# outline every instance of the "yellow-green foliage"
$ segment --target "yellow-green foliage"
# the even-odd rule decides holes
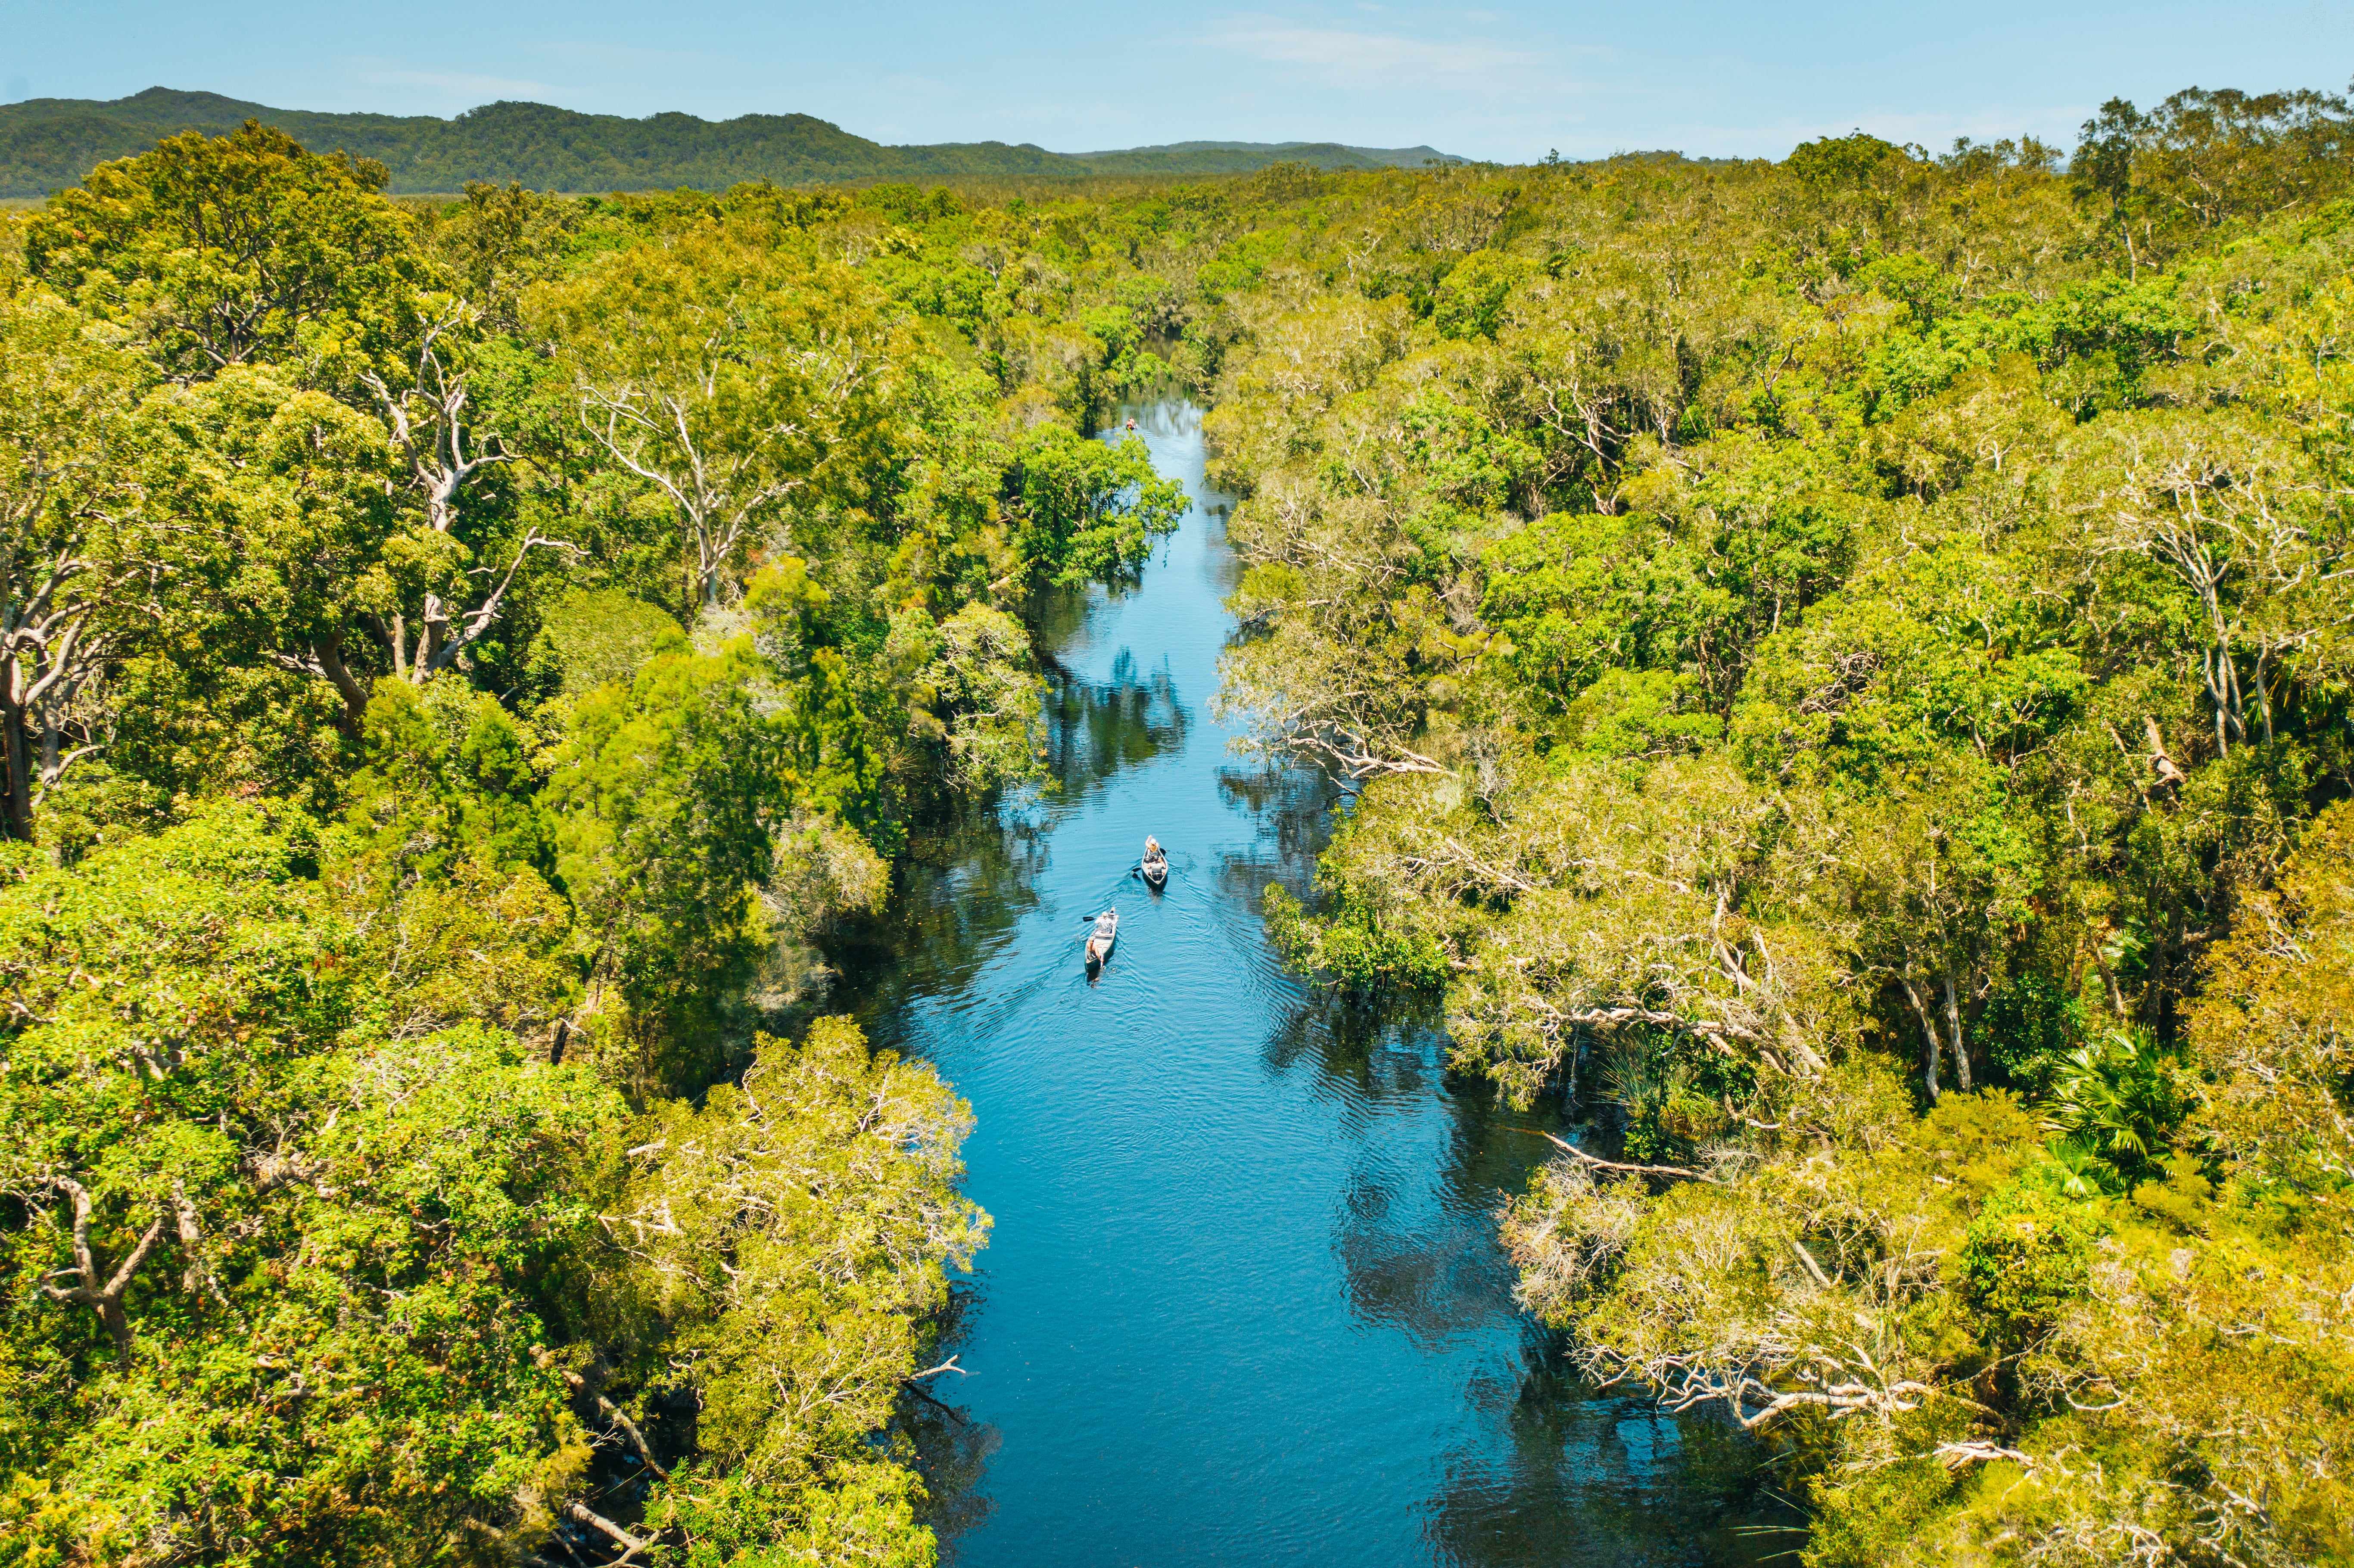
[[[701,1474],[679,1477],[648,1505],[648,1520],[699,1542],[757,1543],[802,1507],[814,1510],[799,1526],[827,1560],[858,1560],[880,1531],[908,1561],[930,1561],[907,1510],[911,1479],[874,1454],[867,1434],[885,1424],[926,1340],[918,1325],[945,1305],[944,1263],[965,1267],[986,1236],[988,1218],[956,1191],[970,1112],[928,1067],[870,1054],[854,1025],[821,1019],[799,1046],[768,1039],[739,1086],[716,1087],[700,1111],[673,1101],[633,1132],[634,1179],[611,1224],[666,1335],[654,1346],[697,1396]],[[829,1496],[848,1471],[855,1496]]]
[[[1577,1358],[1595,1375],[1649,1386],[1667,1401],[1718,1408],[1759,1431],[1774,1461],[1807,1488],[1818,1518],[1807,1556],[1816,1563],[2173,1561],[2296,1563],[2342,1560],[2354,1547],[2347,1465],[2354,1448],[2354,1338],[2339,1304],[2354,1286],[2354,1241],[2341,1213],[2350,1184],[2340,1154],[2345,1080],[2327,1045],[2340,1024],[2354,854],[2342,804],[2317,820],[2276,891],[2253,900],[2214,960],[2211,990],[2194,1012],[2189,1045],[2207,1077],[2198,1112],[2206,1160],[2185,1146],[2149,1180],[2104,1192],[2065,1147],[2046,1150],[2038,1120],[2001,1090],[1951,1097],[1917,1120],[1881,1081],[1874,1115],[1855,1116],[1859,1068],[1834,1074],[1784,1110],[1781,1127],[1720,1151],[1705,1176],[1659,1190],[1567,1160],[1550,1168],[1503,1215],[1529,1307],[1574,1332]]]
[[[2197,1120],[2232,1157],[2243,1181],[2293,1208],[2316,1188],[2327,1192],[2354,1174],[2354,1127],[2349,1125],[2344,1087],[2354,1061],[2354,810],[2342,804],[2318,817],[2307,829],[2299,855],[2274,886],[2251,897],[2236,916],[2234,937],[2215,954],[2209,986],[2192,1010],[2192,1023],[2214,1083]]]
[[[957,1190],[970,1113],[928,1068],[871,1054],[846,1020],[820,1020],[799,1045],[766,1039],[740,1085],[716,1086],[702,1107],[663,1099],[638,1117],[588,1065],[547,1060],[546,956],[561,940],[561,905],[532,871],[468,863],[445,879],[387,884],[385,862],[297,816],[228,807],[0,891],[0,976],[11,999],[0,1081],[0,1177],[15,1205],[0,1249],[16,1313],[0,1355],[0,1514],[15,1562],[37,1564],[155,1561],[507,1563],[589,1492],[590,1449],[642,1431],[662,1448],[669,1478],[602,1502],[677,1560],[715,1562],[793,1548],[827,1561],[932,1562],[914,1474],[871,1441],[919,1363],[952,1266],[968,1266],[988,1222]]]
[[[1211,430],[1244,569],[1224,702],[1260,744],[1352,779],[1310,907],[1271,897],[1270,924],[1288,953],[1337,980],[1443,989],[1456,1062],[1520,1102],[1563,1094],[1589,1114],[1591,1154],[1543,1172],[1502,1216],[1529,1307],[1567,1330],[1586,1372],[1740,1419],[1815,1514],[1816,1561],[2310,1562],[2344,1557],[2345,1250],[2348,906],[2347,794],[2349,570],[2347,105],[2326,96],[2186,92],[2151,112],[2105,109],[2066,175],[2032,142],[1925,155],[1859,135],[1808,144],[1783,164],[1697,168],[1670,161],[1320,182],[1278,241],[1268,226],[1222,251],[1214,322],[1225,341]]]

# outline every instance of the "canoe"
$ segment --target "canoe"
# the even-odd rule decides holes
[[[1159,860],[1148,859],[1141,862],[1141,874],[1149,885],[1157,890],[1164,886],[1168,874],[1168,862],[1163,858]]]
[[[1099,916],[1086,940],[1085,948],[1087,963],[1097,966],[1108,957],[1116,940],[1118,919],[1116,911],[1108,911]]]

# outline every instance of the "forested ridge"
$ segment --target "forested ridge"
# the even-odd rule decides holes
[[[9,231],[0,365],[7,625],[5,1319],[0,1552],[21,1562],[931,1562],[906,1425],[985,1220],[957,1191],[962,1104],[823,1012],[827,932],[878,906],[910,825],[1038,771],[1037,593],[1134,574],[1182,505],[1135,446],[1087,439],[1120,395],[1203,395],[1245,573],[1222,700],[1267,749],[1322,765],[1350,789],[1310,903],[1267,895],[1278,941],[1336,991],[1442,993],[1457,1065],[1514,1102],[1563,1098],[1589,1128],[1498,1216],[1523,1294],[1588,1375],[1673,1404],[1807,1512],[1806,1561],[2307,1563],[2348,1556],[2349,1044],[2354,916],[2346,495],[2354,208],[2342,100],[2197,91],[2101,111],[2072,152],[2016,141],[1930,154],[1855,134],[1766,164],[1609,163],[1257,175],[998,202],[913,187],[567,199],[481,185],[450,204],[393,205],[381,165],[313,154],[259,125],[107,164]]]
[[[683,185],[710,189],[763,180],[787,186],[864,179],[1003,178],[1246,172],[1288,160],[1332,167],[1417,166],[1443,156],[1431,148],[1368,149],[1327,143],[1278,144],[1200,142],[1071,154],[998,142],[885,146],[807,114],[752,114],[717,122],[674,111],[635,120],[515,101],[487,104],[451,118],[279,110],[211,94],[158,88],[114,101],[33,100],[0,106],[0,196],[43,196],[76,183],[95,163],[134,154],[166,137],[193,131],[220,135],[253,118],[282,129],[315,152],[341,151],[383,163],[392,192],[456,192],[471,182],[517,182],[537,190],[590,192],[669,189]]]

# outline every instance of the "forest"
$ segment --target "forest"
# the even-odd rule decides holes
[[[1040,587],[1132,575],[1179,505],[1136,444],[1084,440],[1077,391],[1000,374],[1069,347],[901,301],[920,279],[885,211],[776,192],[568,204],[488,187],[419,213],[386,199],[382,174],[254,126],[107,164],[11,231],[0,320],[0,628],[7,773],[0,895],[6,1340],[0,1356],[0,1556],[11,1562],[930,1562],[906,1456],[886,1432],[989,1222],[957,1188],[967,1107],[928,1068],[871,1052],[847,1021],[806,1018],[825,976],[811,934],[878,902],[908,821],[1038,768],[1041,678],[1023,615]]]
[[[1319,143],[1190,143],[1074,154],[996,142],[885,146],[810,115],[748,114],[716,122],[675,111],[637,120],[516,101],[487,104],[451,118],[285,111],[212,94],[154,88],[114,101],[35,99],[0,106],[0,196],[42,196],[77,183],[98,162],[133,155],[163,140],[192,131],[227,135],[249,118],[282,130],[316,153],[339,151],[384,164],[390,193],[459,192],[469,183],[518,183],[540,191],[632,192],[765,181],[789,186],[831,182],[1034,178],[1062,182],[1088,175],[1199,175],[1251,172],[1279,162],[1305,162],[1330,168],[1415,167],[1445,156],[1428,146],[1384,150]]]
[[[1132,580],[1183,505],[1135,444],[1092,440],[1118,397],[1186,392],[1204,401],[1244,573],[1220,704],[1267,755],[1321,766],[1347,789],[1310,899],[1267,893],[1272,936],[1336,995],[1441,998],[1457,1072],[1586,1123],[1495,1217],[1530,1310],[1592,1383],[1656,1397],[1803,1511],[1806,1563],[2303,1563],[2353,1556],[2354,1262],[2354,604],[2346,500],[2354,456],[2354,111],[2336,95],[2190,90],[2148,110],[2113,101],[2074,146],[1818,141],[1773,164],[1677,159],[1333,172],[1298,163],[1220,181],[555,197],[482,183],[454,200],[394,200],[382,164],[312,152],[265,126],[174,136],[13,219],[0,248],[0,721],[5,735],[0,1560],[22,1563],[933,1563],[937,1548],[906,1436],[988,1220],[959,1190],[963,1103],[824,1010],[828,935],[877,910],[912,826],[1039,776],[1038,605],[1051,588]]]

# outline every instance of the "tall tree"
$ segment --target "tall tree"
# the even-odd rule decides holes
[[[2196,652],[2219,754],[2253,737],[2250,707],[2265,741],[2274,736],[2273,688],[2281,657],[2354,620],[2354,577],[2349,577],[2343,514],[2289,433],[2256,420],[2215,414],[2195,418],[2154,412],[2104,420],[2076,443],[2079,482],[2099,489],[2084,505],[2094,527],[2095,550],[2107,556],[2139,556],[2160,567],[2190,592],[2202,635]]]
[[[159,616],[170,534],[154,524],[136,481],[140,461],[132,400],[140,378],[134,360],[95,339],[78,313],[43,289],[0,300],[0,722],[5,747],[5,833],[27,842],[34,838],[36,808],[72,764],[103,747],[102,728],[89,700],[106,666]]]
[[[80,186],[60,193],[28,228],[26,251],[30,269],[101,316],[130,325],[168,375],[201,378],[228,366],[289,356],[306,326],[356,311],[417,270],[407,218],[382,196],[386,171],[373,161],[310,154],[284,132],[250,122],[228,137],[180,134],[137,157],[101,165]]]
[[[471,374],[479,312],[456,295],[406,290],[393,302],[385,331],[391,342],[350,373],[385,424],[406,474],[411,514],[404,519],[415,565],[410,597],[376,621],[396,673],[415,683],[448,668],[497,624],[518,576],[537,548],[578,554],[580,547],[526,520],[504,533],[466,513],[496,469],[516,459],[497,433],[477,423]]]
[[[614,464],[661,493],[676,512],[684,536],[692,599],[714,606],[755,531],[776,524],[781,548],[793,546],[782,510],[787,499],[836,483],[855,486],[861,448],[872,439],[910,346],[888,302],[846,266],[801,258],[762,235],[704,226],[667,240],[603,256],[570,281],[540,291],[533,313],[574,377],[583,428]]]

